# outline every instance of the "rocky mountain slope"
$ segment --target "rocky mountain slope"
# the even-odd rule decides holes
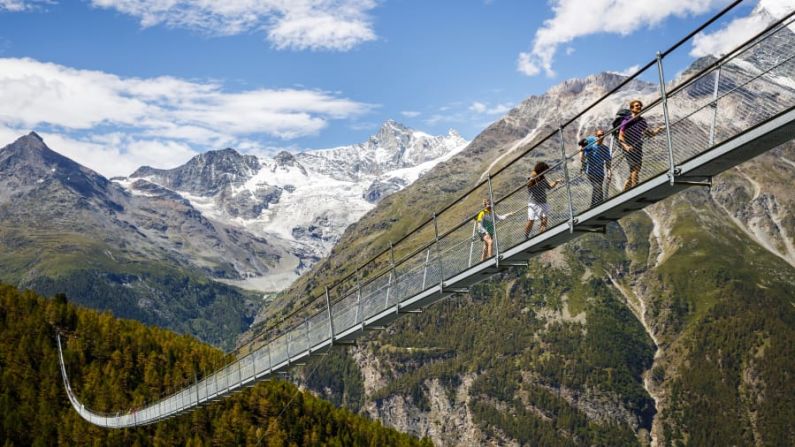
[[[168,170],[141,167],[128,178],[113,179],[134,194],[150,195],[156,186],[183,197],[206,217],[212,220],[244,229],[252,234],[275,241],[286,247],[289,255],[281,258],[275,271],[240,271],[243,280],[231,283],[258,290],[279,292],[321,257],[326,255],[348,225],[357,220],[380,200],[410,184],[438,163],[449,158],[465,147],[467,142],[453,130],[446,136],[436,137],[414,130],[394,121],[386,121],[376,134],[363,143],[335,148],[296,153],[280,152],[271,158],[242,155],[231,149],[207,152],[195,157],[183,166]]]
[[[49,294],[65,292],[77,302],[95,308],[112,310],[114,314],[196,335],[207,341],[227,346],[233,336],[248,326],[258,303],[240,290],[208,280],[208,276],[225,277],[244,269],[267,271],[283,254],[279,247],[241,230],[206,219],[184,199],[161,189],[151,188],[146,195],[132,195],[116,184],[49,149],[38,135],[32,132],[0,150],[0,280]]]
[[[0,280],[48,294],[65,293],[78,303],[197,336],[203,340],[228,348],[235,336],[248,327],[261,303],[258,295],[235,288],[239,285],[257,289],[278,290],[293,279],[327,249],[347,225],[387,195],[408,185],[434,164],[452,155],[466,143],[454,132],[445,137],[432,137],[390,121],[373,137],[361,145],[297,154],[281,153],[269,160],[241,154],[231,149],[207,152],[170,171],[144,167],[128,178],[107,179],[51,150],[34,132],[0,150]]]
[[[610,225],[606,235],[589,235],[536,258],[526,270],[521,268],[476,286],[469,296],[449,299],[418,315],[406,316],[384,332],[373,334],[359,346],[319,360],[304,379],[313,390],[337,402],[378,418],[391,427],[432,438],[439,445],[785,445],[794,444],[795,370],[795,273],[791,249],[795,241],[795,205],[790,191],[795,172],[795,147],[790,142],[716,178],[712,189],[692,189]],[[544,95],[529,98],[474,139],[460,155],[440,165],[406,189],[388,197],[347,230],[331,253],[281,297],[281,305],[265,308],[263,320],[279,316],[376,253],[429,216],[406,211],[438,209],[541,135],[551,132],[579,104],[589,104],[623,79],[618,75],[602,74],[563,83]],[[656,88],[639,81],[626,88],[615,102],[596,108],[577,122],[579,130],[610,122],[615,111],[631,97],[652,98]],[[792,95],[786,82],[774,79],[775,89],[761,82],[745,98],[758,98],[757,112],[776,95]],[[752,116],[728,113],[724,125],[740,125]],[[738,64],[763,64],[764,51],[752,54]],[[710,93],[693,86],[687,97],[694,103]],[[730,65],[724,74],[731,80],[733,70]],[[578,141],[571,130],[565,140]]]

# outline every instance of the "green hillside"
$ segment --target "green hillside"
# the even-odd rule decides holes
[[[237,395],[159,424],[134,429],[110,430],[93,426],[82,420],[69,404],[60,378],[54,325],[66,332],[65,359],[73,388],[83,403],[97,411],[121,411],[140,406],[165,393],[177,390],[203,371],[211,371],[226,360],[223,352],[190,338],[130,321],[115,319],[109,314],[77,308],[62,295],[47,299],[0,283],[0,437],[0,446],[39,446],[68,445],[83,446],[156,445],[217,446],[236,445],[285,446],[328,445],[333,446],[430,445],[429,441],[419,441],[307,394],[299,393],[293,385],[279,381],[268,381]]]
[[[124,252],[78,232],[65,233],[50,229],[38,230],[7,225],[0,229],[0,281],[32,289],[46,296],[62,293],[78,304],[95,309],[111,311],[116,317],[133,319],[197,337],[203,341],[228,350],[233,347],[235,337],[249,326],[259,305],[258,295],[208,279],[205,274],[181,267],[174,263],[142,258],[132,252]]]
[[[783,160],[795,159],[791,145],[774,150],[718,177],[711,190],[696,187],[610,225],[606,235],[588,235],[533,259],[527,269],[516,268],[475,286],[469,295],[448,299],[417,315],[407,316],[326,364],[307,384],[329,399],[415,435],[429,436],[442,445],[518,444],[535,445],[648,445],[653,439],[660,445],[795,445],[795,316],[795,268],[785,259],[795,231],[791,182],[795,169]],[[424,216],[405,212],[408,203],[416,209],[435,209],[445,195],[438,192],[452,166],[446,165],[388,199],[348,230],[330,257],[300,279],[282,299],[286,309],[345,273],[344,268],[375,253]]]

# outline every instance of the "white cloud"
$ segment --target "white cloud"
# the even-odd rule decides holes
[[[533,56],[529,53],[522,52],[519,55],[517,62],[517,67],[518,71],[528,76],[534,76],[540,73],[541,69],[537,63],[533,61]]]
[[[401,115],[406,117],[409,118],[414,118],[421,115],[421,112],[417,111],[400,111]]]
[[[330,120],[354,118],[368,111],[372,106],[319,90],[277,89],[263,89],[229,92],[218,82],[201,83],[170,77],[144,78],[124,78],[99,71],[83,70],[27,59],[0,58],[0,127],[5,130],[0,136],[22,129],[16,136],[34,128],[58,142],[78,161],[106,175],[129,174],[129,166],[150,163],[158,160],[183,162],[198,149],[218,148],[266,138],[289,139],[314,134],[327,126]],[[5,139],[0,146],[13,140]]]
[[[455,102],[438,108],[439,113],[435,113],[424,118],[423,122],[429,126],[436,126],[441,124],[462,126],[463,125],[479,131],[488,126],[495,115],[504,115],[512,109],[512,104],[506,103],[491,105],[487,102],[479,101],[474,101],[468,106]]]
[[[485,113],[487,109],[487,107],[484,103],[478,102],[474,102],[470,105],[469,110],[471,111],[478,114]]]
[[[681,17],[702,14],[727,3],[729,0],[668,0],[664,1],[648,0],[551,0],[554,16],[544,22],[543,26],[536,31],[531,50],[518,54],[517,69],[528,76],[535,76],[543,71],[548,76],[554,76],[553,63],[558,47],[580,37],[600,33],[609,33],[628,35],[640,29],[654,26],[671,16]],[[593,13],[584,16],[585,11]]]
[[[629,76],[633,74],[639,70],[640,69],[640,65],[633,65],[621,71],[610,71],[610,73],[612,73],[623,76]]]
[[[782,18],[787,14],[793,11],[795,4],[793,4],[792,0],[759,0],[759,7],[763,8],[776,18]]]
[[[165,169],[173,168],[183,164],[198,153],[187,144],[176,141],[145,139],[139,139],[125,134],[112,134],[100,136],[96,138],[72,138],[58,133],[42,132],[41,135],[50,148],[107,177],[120,176],[127,176],[139,167],[147,165]]]
[[[324,91],[287,89],[261,89],[227,93],[219,83],[198,83],[170,77],[141,78],[124,78],[98,71],[80,70],[30,59],[0,58],[0,122],[31,127],[47,124],[69,129],[89,129],[105,124],[137,127],[156,134],[200,142],[212,134],[232,136],[256,134],[290,138],[313,134],[326,126],[328,120],[346,118],[360,114],[369,109],[368,105],[335,96]]]
[[[228,0],[220,1],[200,0],[91,0],[92,4],[97,7],[116,10],[139,19],[142,26],[149,27],[162,24],[174,28],[187,28],[218,35],[233,35],[251,31],[264,30],[269,40],[275,48],[301,50],[331,50],[346,51],[362,43],[377,39],[368,13],[377,6],[376,0]]]
[[[47,4],[52,4],[53,2],[49,0],[0,0],[0,12],[6,11],[9,12],[19,12],[35,10]]]
[[[513,105],[506,103],[502,103],[504,104],[498,104],[493,107],[489,108],[486,112],[487,114],[494,115],[501,115],[506,113],[511,110],[512,106]]]
[[[730,51],[760,32],[770,25],[770,17],[760,14],[760,8],[763,8],[776,18],[782,17],[793,10],[794,5],[791,0],[760,0],[758,6],[749,16],[736,19],[717,31],[708,34],[700,33],[694,37],[692,49],[690,55],[694,57],[701,57],[709,55],[720,56]]]
[[[469,106],[469,110],[474,113],[478,114],[495,115],[499,115],[507,113],[511,109],[512,105],[507,103],[500,104],[490,107],[486,104],[481,102],[475,101]]]

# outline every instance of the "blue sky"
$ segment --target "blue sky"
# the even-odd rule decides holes
[[[108,0],[58,1],[0,0],[0,147],[31,129],[42,133],[51,147],[106,175],[126,175],[142,164],[172,168],[201,151],[231,146],[252,153],[332,147],[364,141],[388,118],[432,134],[443,134],[453,127],[469,140],[529,95],[540,94],[563,80],[607,70],[621,72],[651,60],[656,50],[665,48],[730,2],[726,0],[553,0],[549,2],[523,0],[228,0],[224,2],[193,2],[185,0]],[[724,22],[746,17],[758,1],[748,0]],[[761,0],[770,5],[786,4],[786,0]]]

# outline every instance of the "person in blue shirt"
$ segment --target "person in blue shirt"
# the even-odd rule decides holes
[[[604,184],[609,184],[611,176],[611,159],[610,149],[603,144],[604,138],[604,133],[601,129],[596,131],[596,135],[587,137],[581,140],[579,144],[581,148],[580,157],[584,171],[592,187],[591,207],[596,206],[604,200]]]

